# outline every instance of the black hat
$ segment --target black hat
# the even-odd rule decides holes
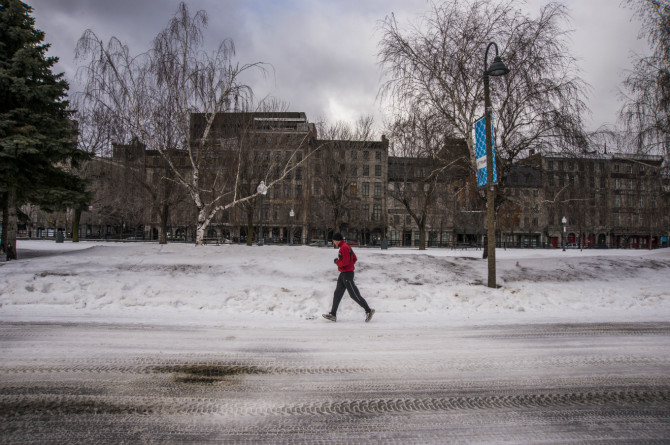
[[[343,239],[342,234],[338,232],[333,235],[333,240],[336,241],[342,241]]]

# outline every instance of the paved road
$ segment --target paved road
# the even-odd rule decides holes
[[[261,330],[220,327],[191,328],[168,326],[77,323],[3,323],[0,327],[0,434],[1,442],[104,443],[206,442],[337,443],[620,443],[670,441],[670,323],[483,326],[458,328],[429,326],[421,330],[401,331],[348,327],[309,319],[303,329],[276,326]]]

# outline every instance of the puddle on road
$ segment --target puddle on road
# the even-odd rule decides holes
[[[246,375],[251,375],[266,374],[269,372],[256,366],[240,365],[212,364],[193,364],[191,365],[181,365],[161,367],[155,369],[156,372],[173,374],[174,381],[183,384],[208,385],[215,384],[233,377],[240,377]]]

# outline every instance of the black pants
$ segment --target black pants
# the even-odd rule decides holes
[[[365,310],[366,313],[370,312],[370,308],[365,300],[361,295],[359,290],[354,282],[354,271],[343,272],[339,275],[336,288],[334,293],[333,304],[331,312],[332,315],[336,315],[337,311],[345,290],[349,293],[350,297]]]

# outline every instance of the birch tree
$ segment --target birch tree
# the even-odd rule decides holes
[[[241,64],[235,60],[235,47],[232,40],[223,40],[211,54],[204,51],[203,32],[208,20],[205,10],[191,15],[186,4],[181,2],[175,15],[156,37],[149,51],[136,55],[115,36],[105,43],[91,30],[86,30],[77,44],[77,58],[85,63],[80,72],[86,82],[84,93],[86,100],[107,111],[127,132],[149,148],[158,151],[163,156],[175,182],[186,189],[197,210],[196,244],[202,244],[206,228],[217,213],[255,196],[238,196],[234,185],[225,181],[240,179],[235,172],[236,157],[217,155],[220,147],[210,134],[217,114],[229,111],[245,111],[253,99],[253,92],[242,80],[243,75],[254,70],[264,71],[264,64],[260,62]],[[195,112],[203,117],[202,125],[191,126],[191,117]],[[225,166],[212,164],[217,161],[226,162]],[[179,165],[185,158],[187,165]]]

